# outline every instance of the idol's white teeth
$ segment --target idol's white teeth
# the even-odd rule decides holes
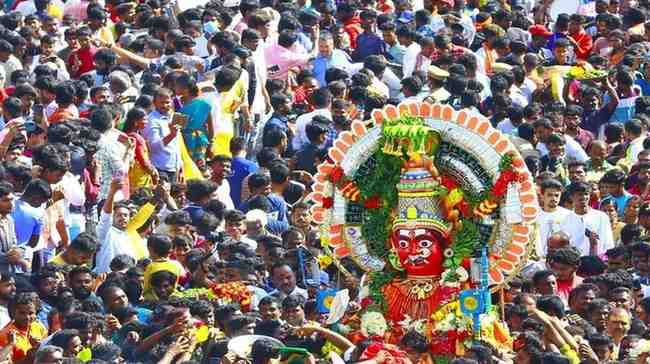
[[[427,260],[425,255],[419,255],[415,256],[410,256],[409,255],[408,260],[411,265],[416,265],[429,264],[429,261]]]

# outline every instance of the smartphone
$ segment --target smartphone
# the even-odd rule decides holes
[[[34,104],[32,107],[33,119],[36,124],[40,124],[43,122],[44,112],[44,108],[42,104]]]
[[[188,116],[184,114],[180,113],[174,113],[172,119],[172,124],[179,125],[184,128],[186,125],[188,121]]]
[[[585,235],[586,237],[590,237],[592,232],[590,229],[585,228]]]
[[[136,101],[136,97],[134,96],[125,96],[119,98],[119,103],[122,104],[133,103]]]

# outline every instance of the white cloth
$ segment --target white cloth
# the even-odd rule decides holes
[[[547,250],[547,242],[550,235],[561,230],[567,233],[576,233],[574,232],[565,231],[562,227],[564,222],[572,213],[572,211],[562,207],[558,206],[555,211],[551,212],[540,210],[538,217],[539,234],[540,236],[536,248],[537,256],[541,258],[546,256]],[[570,236],[570,241],[575,241],[579,237],[574,237]],[[584,231],[581,235],[584,236]]]
[[[100,246],[96,256],[96,265],[94,269],[94,273],[107,273],[111,272],[110,265],[111,261],[118,255],[125,254],[136,259],[128,233],[124,230],[120,230],[113,226],[113,216],[102,211],[100,217],[99,223],[97,227],[97,235]]]
[[[522,93],[527,99],[529,103],[532,101],[532,96],[537,87],[536,83],[529,78],[527,78],[529,77],[525,78],[523,83],[521,87],[520,88]]]
[[[306,299],[308,299],[308,294],[307,290],[296,286],[292,292],[291,291],[289,295],[287,295],[283,292],[277,289],[276,289],[269,293],[269,295],[271,295],[280,299],[280,301],[284,300],[287,296],[292,295],[299,295],[305,298]]]
[[[400,95],[401,91],[401,82],[400,78],[396,76],[390,68],[386,68],[385,72],[383,73],[381,81],[388,87],[389,91],[389,98],[394,99]]]
[[[408,46],[403,57],[403,78],[410,77],[415,70],[416,65],[417,57],[421,50],[420,44],[414,42]]]
[[[255,88],[255,93],[252,104],[250,105],[251,111],[254,114],[264,115],[266,112],[266,101],[263,92],[263,88],[265,87],[267,78],[266,65],[262,46],[260,45],[253,53],[255,76],[256,85]]]
[[[226,209],[230,210],[235,209],[235,208],[234,204],[230,195],[230,188],[229,183],[225,178],[217,189],[216,191],[217,199],[223,203],[224,203]]]
[[[0,62],[0,64],[3,68],[5,72],[5,83],[3,84],[4,88],[10,84],[8,82],[13,72],[17,70],[22,70],[23,68],[22,63],[12,54],[11,54],[6,62]]]
[[[306,133],[306,127],[312,120],[314,116],[320,115],[325,117],[331,120],[332,118],[331,112],[327,109],[317,109],[313,111],[299,116],[296,120],[296,134],[292,141],[292,146],[294,151],[299,151],[304,146],[310,143]]]
[[[204,58],[208,57],[210,54],[208,50],[208,39],[204,36],[202,35],[198,37],[193,39],[195,43],[195,47],[194,45],[193,50],[194,55],[199,57]]]
[[[7,307],[0,305],[0,328],[4,328],[11,320]]]
[[[590,244],[589,239],[585,234],[587,229],[598,234],[599,238],[597,250],[597,255],[602,255],[609,249],[613,248],[614,244],[612,230],[609,218],[605,213],[595,209],[590,208],[586,214],[582,215],[578,215],[573,212],[569,214],[562,225],[562,231],[566,232],[571,238],[571,245],[577,248],[585,256],[590,254]]]

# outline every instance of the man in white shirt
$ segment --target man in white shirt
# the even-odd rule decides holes
[[[211,179],[219,186],[215,192],[217,199],[223,203],[227,209],[231,210],[235,208],[234,204],[230,195],[230,186],[227,179],[231,174],[231,158],[224,155],[217,155],[209,162],[209,166],[212,170]]]
[[[292,269],[288,264],[282,263],[278,263],[271,268],[271,279],[276,289],[268,294],[272,296],[276,297],[281,301],[289,295],[299,295],[308,300],[308,294],[306,290],[297,286],[296,280],[296,276]]]
[[[130,220],[130,211],[127,205],[118,203],[115,207],[114,202],[115,195],[122,187],[123,183],[121,179],[114,179],[110,186],[108,195],[102,208],[100,219],[97,229],[97,235],[100,246],[96,258],[95,273],[106,273],[111,272],[110,263],[116,256],[124,254],[135,258],[131,240],[127,232],[127,228]]]
[[[330,120],[332,119],[331,110],[330,112],[332,98],[331,94],[327,88],[323,87],[314,91],[311,97],[315,110],[300,116],[296,119],[296,134],[292,141],[292,146],[294,151],[299,151],[304,146],[310,143],[306,133],[306,127],[312,120],[315,116],[320,115],[325,117]]]
[[[537,255],[540,259],[546,256],[548,247],[547,244],[549,237],[554,233],[562,230],[563,223],[573,212],[558,205],[563,191],[563,187],[561,183],[554,179],[549,179],[541,182],[541,191],[542,195],[541,204],[542,209],[538,216],[538,222],[540,237],[536,249]],[[570,241],[574,241],[577,237],[570,237]]]
[[[533,125],[535,129],[535,133],[540,141],[536,144],[536,148],[543,157],[549,153],[548,147],[546,146],[545,141],[554,131],[561,134],[565,140],[565,153],[568,159],[572,161],[576,161],[586,163],[589,158],[588,156],[580,144],[573,138],[565,134],[563,130],[559,128],[555,128],[552,122],[548,118],[543,118],[536,121]]]
[[[403,77],[407,77],[411,76],[415,69],[417,57],[421,50],[420,46],[415,40],[415,32],[411,30],[406,27],[401,27],[397,32],[398,40],[406,49],[403,59],[402,67],[403,73]]]
[[[567,232],[571,237],[571,245],[580,250],[583,256],[592,255],[601,256],[609,249],[613,248],[614,244],[612,230],[609,218],[604,212],[594,209],[589,206],[590,192],[591,192],[590,185],[584,182],[571,183],[567,188],[574,206],[574,212],[569,215],[562,226],[563,231]]]

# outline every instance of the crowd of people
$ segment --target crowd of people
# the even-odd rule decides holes
[[[321,240],[323,233],[312,221],[310,194],[313,176],[339,134],[350,129],[353,120],[369,120],[372,110],[407,100],[444,104],[482,114],[518,146],[537,185],[541,205],[536,242],[527,265],[505,286],[501,306],[513,343],[505,352],[477,339],[460,357],[446,359],[456,364],[493,363],[548,364],[644,363],[650,352],[650,261],[650,2],[643,0],[539,0],[222,0],[169,2],[165,0],[5,0],[0,21],[0,363],[205,363],[336,362],[374,364],[434,363],[425,334],[411,330],[389,350],[374,352],[361,331],[359,318],[364,298],[364,271],[347,261],[333,262]],[[342,320],[330,324],[322,293],[347,289],[351,298]],[[290,357],[269,339],[254,341],[249,357],[228,344],[249,333],[271,337],[294,349]],[[575,9],[573,13],[558,12],[558,6]]]

